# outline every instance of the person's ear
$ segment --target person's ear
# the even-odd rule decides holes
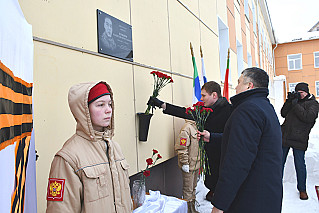
[[[254,87],[253,83],[251,82],[249,82],[248,85],[247,89],[253,89]]]

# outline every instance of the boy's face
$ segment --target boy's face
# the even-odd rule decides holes
[[[103,131],[103,128],[108,126],[111,124],[112,110],[112,105],[111,107],[112,101],[110,95],[104,95],[91,103],[90,105],[89,103],[89,110],[92,123],[93,129],[97,131]]]
[[[217,100],[218,99],[217,94],[218,93],[214,92],[212,94],[206,93],[208,92],[204,89],[202,89],[201,92],[201,101],[203,101],[205,107],[209,107],[213,105]]]

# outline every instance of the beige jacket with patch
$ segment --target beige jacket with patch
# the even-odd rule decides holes
[[[194,170],[199,169],[200,165],[199,157],[198,152],[199,147],[196,132],[197,134],[197,130],[196,125],[194,121],[186,120],[185,119],[185,123],[181,130],[178,138],[175,145],[175,150],[178,155],[178,165],[180,168],[184,165],[189,165],[189,170]]]
[[[106,84],[111,94],[113,114],[112,115],[112,122],[109,128],[102,132],[97,132],[93,130],[88,107],[88,94],[91,88],[99,82],[94,83],[89,83],[79,84],[72,87],[69,92],[69,106],[77,122],[76,133],[65,143],[60,151],[55,156],[52,163],[49,178],[65,179],[65,183],[64,188],[63,201],[47,201],[47,213],[67,213],[71,212],[92,213],[121,213],[132,212],[132,203],[130,194],[128,170],[129,166],[118,144],[112,140],[114,123],[114,108],[113,95],[110,87]],[[50,187],[48,187],[48,195],[53,196],[50,193]]]

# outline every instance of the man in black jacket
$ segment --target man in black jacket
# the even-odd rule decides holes
[[[201,91],[201,99],[206,107],[212,108],[213,112],[209,116],[206,121],[205,126],[205,130],[214,133],[222,133],[226,122],[231,113],[231,106],[226,98],[222,97],[221,92],[221,88],[219,84],[213,81],[209,81],[202,86]],[[219,175],[219,170],[221,147],[221,140],[214,140],[214,143],[209,143],[205,145],[205,149],[208,159],[210,170],[210,175],[208,174],[205,175],[205,180],[204,184],[210,191],[206,194],[206,199],[210,201],[215,190],[216,185]],[[166,103],[156,98],[150,97],[148,104],[154,105],[158,107],[163,108],[163,113],[174,116],[191,120],[193,120],[192,116],[186,113],[186,108]]]
[[[291,147],[293,151],[294,161],[297,177],[297,188],[299,192],[300,199],[307,200],[308,196],[306,190],[306,176],[305,151],[307,150],[309,137],[310,132],[315,123],[317,116],[318,118],[319,105],[314,96],[309,93],[308,83],[301,82],[296,85],[294,93],[288,93],[288,98],[284,104],[281,110],[281,114],[285,119],[285,120],[281,127],[282,131],[283,151],[283,164],[282,166],[283,170],[289,150]]]
[[[230,98],[232,105],[232,113],[227,122],[222,136],[221,155],[221,160],[219,177],[212,200],[213,208],[212,213],[219,213],[223,212],[232,213],[281,213],[282,197],[282,140],[279,121],[274,109],[267,97],[269,93],[268,88],[269,78],[266,72],[259,68],[253,67],[245,69],[239,79],[236,88],[236,95]],[[204,136],[204,141],[209,141],[210,137],[208,131],[198,132]]]

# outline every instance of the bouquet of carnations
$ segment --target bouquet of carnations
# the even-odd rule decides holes
[[[196,124],[198,131],[202,132],[204,129],[205,123],[209,115],[209,114],[214,111],[210,108],[208,108],[204,107],[204,103],[202,102],[197,102],[197,103],[193,105],[193,108],[189,107],[186,109],[186,113],[191,115],[193,118]],[[195,166],[197,163],[199,159],[200,163],[200,174],[208,172],[209,175],[211,173],[210,172],[208,160],[205,149],[204,148],[205,143],[202,137],[201,137],[199,141],[199,146],[197,158]],[[206,164],[204,163],[207,162]]]
[[[165,74],[158,71],[153,71],[149,74],[152,74],[154,79],[154,85],[152,97],[156,98],[157,96],[158,98],[160,90],[166,86],[167,84],[172,83],[173,83],[173,79],[169,76]],[[150,110],[152,106],[152,105],[149,104],[147,110],[146,108],[145,114],[149,114]]]

